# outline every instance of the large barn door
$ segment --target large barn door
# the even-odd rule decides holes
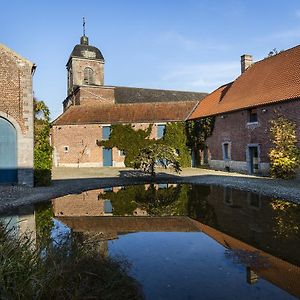
[[[3,118],[0,118],[0,183],[17,183],[17,137],[16,130],[12,124]]]

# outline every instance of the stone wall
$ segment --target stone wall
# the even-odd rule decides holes
[[[34,139],[33,134],[33,101],[32,78],[32,74],[34,69],[34,65],[11,50],[3,45],[0,45],[0,116],[10,122],[15,128],[17,132],[17,151],[18,173],[18,183],[20,184],[33,185],[33,143]]]
[[[72,81],[73,86],[83,86],[84,84],[84,69],[88,67],[92,69],[93,71],[93,84],[98,85],[103,85],[104,83],[104,62],[99,60],[88,59],[84,58],[77,58],[73,57],[71,61],[72,77],[73,81],[73,83]]]

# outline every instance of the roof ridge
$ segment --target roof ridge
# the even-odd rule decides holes
[[[167,89],[151,88],[137,87],[121,86],[117,86],[111,85],[113,86],[107,86],[105,87],[122,88],[130,89],[143,90],[147,90],[164,91],[173,92],[188,93],[205,94],[210,94],[207,92],[200,92],[196,91],[180,90]]]
[[[24,61],[33,66],[35,64],[26,58],[22,56],[15,51],[5,45],[1,43],[0,42],[0,47],[1,47],[5,50],[12,53],[20,59]]]
[[[270,59],[274,59],[279,57],[277,56],[282,56],[282,55],[292,51],[296,49],[295,48],[299,47],[300,49],[300,45],[297,45],[293,47],[285,50],[281,50],[281,51],[273,55],[269,56],[266,57],[262,59],[257,61],[258,62],[253,63],[253,65],[256,64],[264,62]],[[252,66],[251,64],[250,68]]]

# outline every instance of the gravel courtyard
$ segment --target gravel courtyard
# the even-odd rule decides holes
[[[148,182],[152,179],[143,172],[126,168],[54,168],[52,176],[54,181],[50,187],[42,187],[30,188],[22,186],[0,186],[0,212],[24,204],[36,203],[41,201],[45,201],[69,194],[79,193],[87,190],[113,186],[144,183]],[[281,198],[300,203],[300,179],[288,180],[280,180],[246,175],[235,173],[230,173],[205,169],[186,168],[179,174],[163,169],[158,171],[157,177],[155,181],[161,183],[171,182],[178,183],[189,183],[212,184],[236,188],[243,190],[261,193],[265,195]]]

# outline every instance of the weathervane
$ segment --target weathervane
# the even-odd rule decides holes
[[[85,17],[83,17],[83,36],[85,36]]]

